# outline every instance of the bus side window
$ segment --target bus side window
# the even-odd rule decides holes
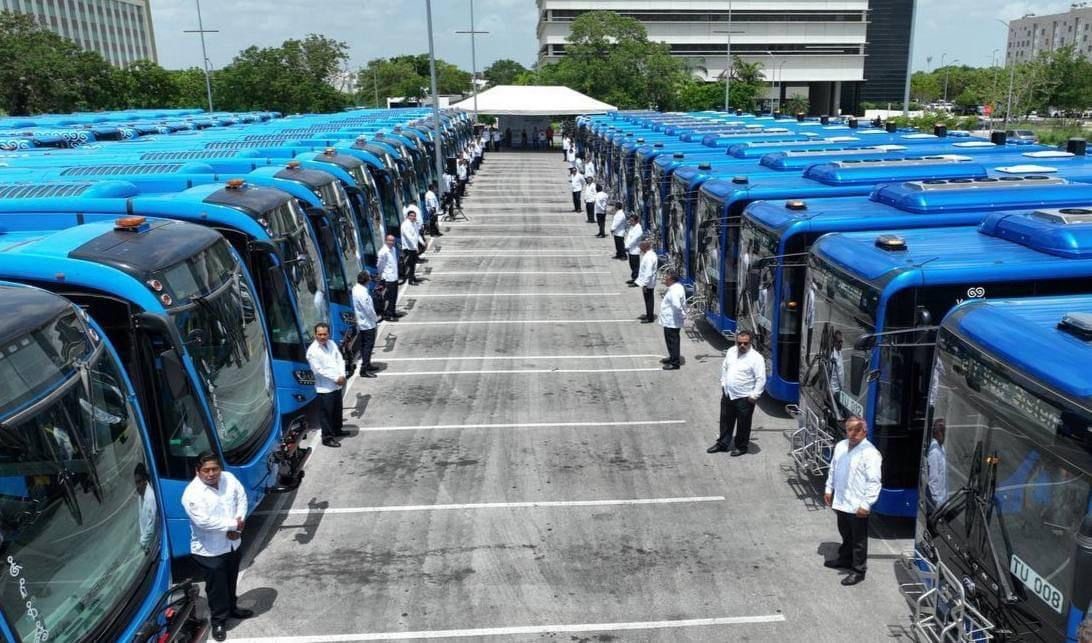
[[[154,382],[153,393],[148,401],[153,405],[158,427],[154,437],[163,447],[163,475],[170,478],[185,479],[191,477],[193,459],[202,452],[210,449],[210,441],[206,431],[206,425],[181,358],[163,337],[154,332],[147,332],[146,340],[151,358],[146,366],[149,373],[149,381]]]

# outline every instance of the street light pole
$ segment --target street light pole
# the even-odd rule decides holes
[[[195,0],[198,23],[198,30],[184,30],[184,33],[198,33],[200,37],[201,46],[205,79],[209,112],[213,113],[213,100],[210,75],[210,66],[206,48],[205,33],[218,33],[218,30],[204,30],[200,4],[200,0]]]
[[[1004,122],[1005,129],[1007,130],[1007,126],[1011,117],[1013,94],[1016,63],[1015,56],[1007,56],[1006,58],[1012,58],[1011,64],[1009,84],[1005,117]],[[1002,24],[1006,27],[1006,39],[1010,35],[1007,33],[1011,28],[1009,22],[995,17],[996,21]],[[1007,65],[1010,62],[1006,60]]]
[[[728,29],[724,30],[713,30],[713,33],[727,34],[726,58],[725,77],[726,86],[725,90],[724,111],[727,112],[730,110],[730,79],[733,67],[731,49],[731,34],[736,33],[743,33],[739,30],[732,31],[731,27],[732,15],[732,2],[729,0],[728,9],[728,18],[727,22]]]
[[[433,105],[434,155],[436,176],[438,183],[438,189],[443,190],[442,132],[439,111],[439,98],[437,88],[437,79],[433,35],[433,30],[431,6],[431,0],[425,0],[427,21],[431,88]]]
[[[944,93],[943,100],[947,108],[948,96],[948,84],[950,69],[949,67],[945,67],[945,72]],[[958,59],[954,59],[949,65],[959,62]]]
[[[903,117],[909,119],[909,109],[911,88],[913,44],[915,28],[916,0],[912,0],[911,4],[910,21],[910,33],[908,45],[906,75],[904,84],[903,103]]]
[[[456,31],[457,34],[469,34],[471,38],[472,70],[472,86],[474,123],[476,124],[478,120],[478,105],[477,101],[478,95],[477,79],[476,56],[476,49],[475,34],[487,34],[490,32],[484,31],[476,31],[474,24],[474,0],[469,0],[470,10],[470,30],[464,30]]]

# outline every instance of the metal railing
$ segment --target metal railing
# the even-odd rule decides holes
[[[818,415],[809,409],[796,407],[787,409],[795,415],[802,416],[800,427],[790,435],[790,454],[797,466],[802,470],[814,476],[825,476],[829,468],[830,461],[836,441],[835,437],[822,427]]]
[[[913,606],[912,629],[915,640],[939,643],[981,643],[994,640],[996,625],[989,620],[968,600],[966,588],[958,575],[942,562],[934,563],[916,549],[912,554],[905,554],[899,561],[905,572],[918,580],[900,584],[900,592]]]

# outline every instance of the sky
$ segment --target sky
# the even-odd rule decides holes
[[[317,33],[349,44],[351,68],[356,69],[374,58],[427,52],[427,33],[424,0],[206,0],[201,9],[205,29],[220,30],[207,36],[208,55],[214,69],[227,65],[238,51],[251,45],[275,46],[287,39]],[[1008,20],[1033,12],[1039,15],[1066,10],[1070,0],[917,0],[913,57],[915,70],[937,67],[943,54],[945,61],[982,67],[990,64],[994,49],[998,49],[998,60],[1003,62],[1006,30],[996,19]],[[530,67],[537,55],[536,0],[474,0],[475,30],[490,32],[476,36],[478,70],[483,69],[496,59],[510,58]],[[197,34],[182,33],[197,28],[196,0],[151,0],[160,64],[170,69],[201,65],[200,44]],[[470,35],[457,35],[454,31],[470,29],[470,0],[432,0],[436,55],[469,71],[471,67]]]

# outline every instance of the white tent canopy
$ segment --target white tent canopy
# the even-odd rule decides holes
[[[477,99],[477,112],[483,114],[517,116],[564,116],[601,113],[617,110],[614,106],[604,103],[564,86],[529,86],[499,85],[479,93]],[[474,98],[470,97],[451,106],[456,109],[470,112],[474,111]]]

